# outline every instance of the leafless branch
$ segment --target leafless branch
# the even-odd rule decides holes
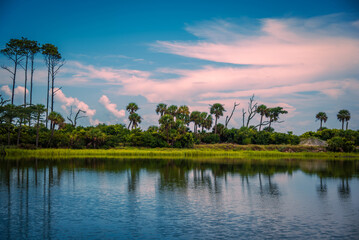
[[[229,115],[231,116],[226,116],[225,124],[225,128],[227,128],[228,124],[232,117],[236,107],[240,105],[238,102],[238,105],[235,101],[234,104],[231,114]]]
[[[13,75],[14,73],[10,68],[4,65],[2,65],[1,68],[7,71]]]
[[[247,120],[246,127],[248,127],[250,122],[256,114],[257,107],[257,103],[255,102],[254,101],[254,94],[253,94],[248,104],[248,115],[249,113]]]

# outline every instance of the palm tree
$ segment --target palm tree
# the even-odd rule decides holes
[[[210,127],[211,129],[213,123],[213,119],[211,115],[208,115],[205,121],[204,120],[204,125],[203,125],[205,129],[210,130]]]
[[[218,103],[216,103],[212,105],[211,104],[210,113],[215,115],[215,134],[217,134],[217,121],[220,116],[223,116],[223,112],[225,112],[225,110],[222,104]]]
[[[126,108],[126,109],[129,113],[130,114],[129,118],[130,122],[128,126],[128,130],[130,127],[132,123],[133,125],[133,123],[130,118],[131,114],[135,113],[139,108],[137,104],[133,102],[132,102],[128,104]],[[133,129],[133,126],[132,127]]]
[[[325,112],[319,112],[318,114],[317,112],[316,119],[319,120],[320,120],[320,131],[322,128],[322,123],[324,120],[324,124],[326,122],[328,118]]]
[[[136,113],[132,113],[131,115],[130,113],[129,119],[131,123],[132,121],[132,125],[131,129],[133,129],[133,127],[136,129],[138,125],[139,124],[141,123],[141,119],[140,115],[139,115]]]
[[[173,116],[168,114],[164,114],[159,120],[159,124],[161,125],[161,130],[165,132],[166,140],[167,138],[167,142],[169,145],[169,134],[172,127],[175,123],[174,121],[174,117]]]
[[[260,114],[261,118],[260,119],[259,131],[261,131],[261,128],[263,120],[263,116],[265,116],[267,109],[268,109],[266,105],[262,104],[263,105],[258,106],[256,110],[256,112]]]
[[[202,114],[198,111],[193,111],[190,115],[190,121],[193,122],[194,122],[194,133],[197,133],[197,125],[201,124],[200,123],[200,114]]]
[[[188,124],[190,120],[190,112],[188,106],[184,105],[183,105],[178,108],[177,113],[176,115],[178,119],[183,121],[185,123],[183,124]]]
[[[271,123],[279,120],[279,115],[282,114],[287,114],[288,112],[281,107],[275,107],[273,108],[268,108],[265,114],[266,117],[269,118],[269,125],[267,129],[271,130]]]
[[[156,110],[155,109],[157,116],[160,112],[160,116],[162,117],[164,113],[165,113],[167,109],[167,105],[163,103],[161,103],[157,105]]]
[[[207,118],[208,113],[207,112],[204,112],[200,113],[199,123],[199,127],[203,128],[201,129],[202,133],[205,126],[205,122]]]
[[[351,117],[350,116],[350,112],[347,110],[343,109],[339,111],[337,115],[337,119],[342,122],[342,130],[344,130],[344,122],[347,121],[347,129],[348,127],[348,121],[349,121]]]
[[[177,111],[178,107],[176,105],[172,105],[168,107],[166,113],[172,115],[174,117],[176,117],[177,113]]]
[[[48,116],[48,120],[50,120],[51,136],[49,140],[48,146],[49,145],[50,145],[53,138],[54,132],[54,128],[55,130],[56,125],[58,125],[62,124],[65,120],[60,113],[53,111]]]

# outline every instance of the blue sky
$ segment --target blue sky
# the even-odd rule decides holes
[[[329,117],[326,127],[339,128],[340,124],[336,119],[336,113],[341,109],[347,109],[352,113],[351,128],[358,129],[359,107],[357,93],[359,89],[359,4],[355,1],[100,1],[36,1],[0,1],[0,45],[2,49],[9,39],[24,37],[44,43],[52,43],[58,47],[66,63],[57,77],[56,85],[63,88],[56,97],[56,110],[67,116],[70,107],[86,109],[89,116],[80,123],[86,125],[102,122],[110,124],[117,123],[127,123],[127,114],[123,110],[128,102],[135,101],[140,107],[139,113],[143,118],[142,128],[157,124],[157,117],[153,111],[159,102],[178,105],[185,104],[192,110],[208,111],[209,105],[215,102],[224,103],[228,113],[236,100],[240,105],[231,123],[232,127],[240,127],[242,122],[240,110],[247,107],[248,98],[254,93],[258,102],[271,106],[280,105],[289,111],[284,123],[274,125],[275,129],[282,132],[293,131],[298,134],[318,128],[319,123],[315,121],[315,114],[320,111],[326,111]],[[35,84],[35,102],[44,103],[46,95],[46,71],[40,54],[36,61]],[[11,88],[9,75],[4,70],[0,70],[0,81],[1,93],[7,98],[7,87]],[[22,100],[23,71],[20,71],[17,83],[19,95],[14,98],[19,104]],[[3,55],[0,59],[1,64],[9,64]],[[251,124],[259,124],[256,117]]]

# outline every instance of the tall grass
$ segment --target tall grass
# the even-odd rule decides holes
[[[14,149],[6,149],[6,159],[28,158],[51,159],[80,158],[136,158],[183,159],[219,158],[224,159],[260,159],[264,158],[271,159],[324,159],[328,160],[333,159],[348,159],[359,160],[359,153],[343,153],[321,152],[292,152],[294,153],[275,151],[261,151],[245,150],[241,151],[206,148],[188,149],[172,149],[168,148],[150,149],[128,148],[122,149],[111,149],[107,150],[99,149],[40,149],[36,150]]]

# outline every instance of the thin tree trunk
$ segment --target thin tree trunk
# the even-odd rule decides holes
[[[215,134],[217,134],[217,119],[218,119],[216,115],[215,126]]]
[[[39,128],[40,114],[39,114],[37,118],[37,123],[36,138],[36,148],[38,148],[39,136]]]
[[[34,57],[32,54],[31,59],[31,69],[30,74],[31,72],[30,77],[30,106],[32,105],[32,101],[33,87],[33,77],[34,69],[33,67]],[[31,116],[29,119],[29,126],[31,126]]]
[[[20,123],[18,131],[17,144],[18,146],[20,143],[21,130],[22,124],[22,120],[20,120]]]
[[[11,131],[10,133],[11,124],[9,124],[8,131],[8,145],[12,144],[11,143]]]
[[[27,81],[27,74],[28,60],[28,56],[26,56],[25,67],[25,78],[24,89],[25,87],[24,92],[24,107],[26,107],[26,97]]]
[[[348,130],[348,120],[346,123],[346,130]]]
[[[32,101],[33,87],[33,81],[34,65],[34,56],[32,56],[31,59],[31,69],[30,84],[30,106],[32,105]]]
[[[14,67],[13,80],[12,93],[11,104],[13,104],[14,100],[15,83],[17,68],[18,61],[18,57],[17,55],[15,56]]]
[[[320,131],[322,128],[322,122],[323,120],[321,118],[320,123]]]
[[[48,77],[47,92],[47,98],[46,113],[46,129],[48,126],[48,116],[49,100],[49,94],[50,88],[49,90],[50,82],[50,68],[48,65]]]
[[[342,130],[344,130],[344,120],[342,120]]]
[[[51,74],[52,85],[51,90],[52,93],[51,98],[51,112],[53,112],[54,98],[54,83],[55,77],[54,72],[54,68],[52,65]]]
[[[259,131],[261,131],[262,122],[263,116],[264,115],[261,115],[260,122]]]

